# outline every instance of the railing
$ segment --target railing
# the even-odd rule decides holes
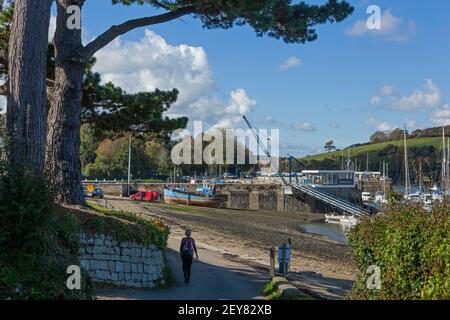
[[[298,184],[293,184],[293,188],[308,195],[332,206],[343,211],[343,212],[358,216],[371,214],[369,211],[357,205],[333,195],[323,191],[320,191],[311,187],[302,184],[296,183]]]

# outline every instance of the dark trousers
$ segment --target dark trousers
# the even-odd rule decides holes
[[[187,254],[181,254],[182,261],[182,265],[184,276],[185,281],[190,281],[192,263],[193,261],[193,255]]]

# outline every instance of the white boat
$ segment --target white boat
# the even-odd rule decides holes
[[[330,214],[326,214],[325,216],[327,224],[328,223],[334,223],[348,225],[352,226],[356,225],[358,221],[356,217],[351,215],[340,215]]]
[[[375,196],[375,200],[374,202],[378,204],[385,204],[387,203],[387,199],[385,193],[383,192],[376,192]]]
[[[372,198],[370,192],[362,192],[361,197],[362,195],[362,200],[364,203],[369,202],[373,199]]]

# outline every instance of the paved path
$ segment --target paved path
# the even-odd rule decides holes
[[[213,251],[205,249],[199,246],[199,253],[200,261],[194,260],[192,269],[191,284],[185,285],[182,273],[181,260],[178,253],[179,245],[179,239],[170,238],[166,255],[167,262],[172,272],[172,282],[170,288],[162,290],[156,290],[112,289],[108,288],[98,289],[97,292],[98,299],[128,299],[151,300],[221,300],[234,299],[238,300],[257,299],[264,299],[261,294],[261,289],[268,280],[268,275],[262,275],[249,267],[236,263],[224,259],[222,255]]]

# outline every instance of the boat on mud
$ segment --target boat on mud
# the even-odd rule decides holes
[[[344,215],[330,214],[326,214],[325,217],[327,218],[324,220],[328,223],[332,223],[345,225],[352,226],[356,225],[358,221],[356,217],[352,215]]]
[[[168,204],[179,204],[199,206],[208,207],[219,207],[223,205],[227,200],[226,196],[220,195],[216,195],[214,191],[214,187],[205,186],[197,188],[196,192],[189,192],[184,188],[164,187],[164,202]]]

